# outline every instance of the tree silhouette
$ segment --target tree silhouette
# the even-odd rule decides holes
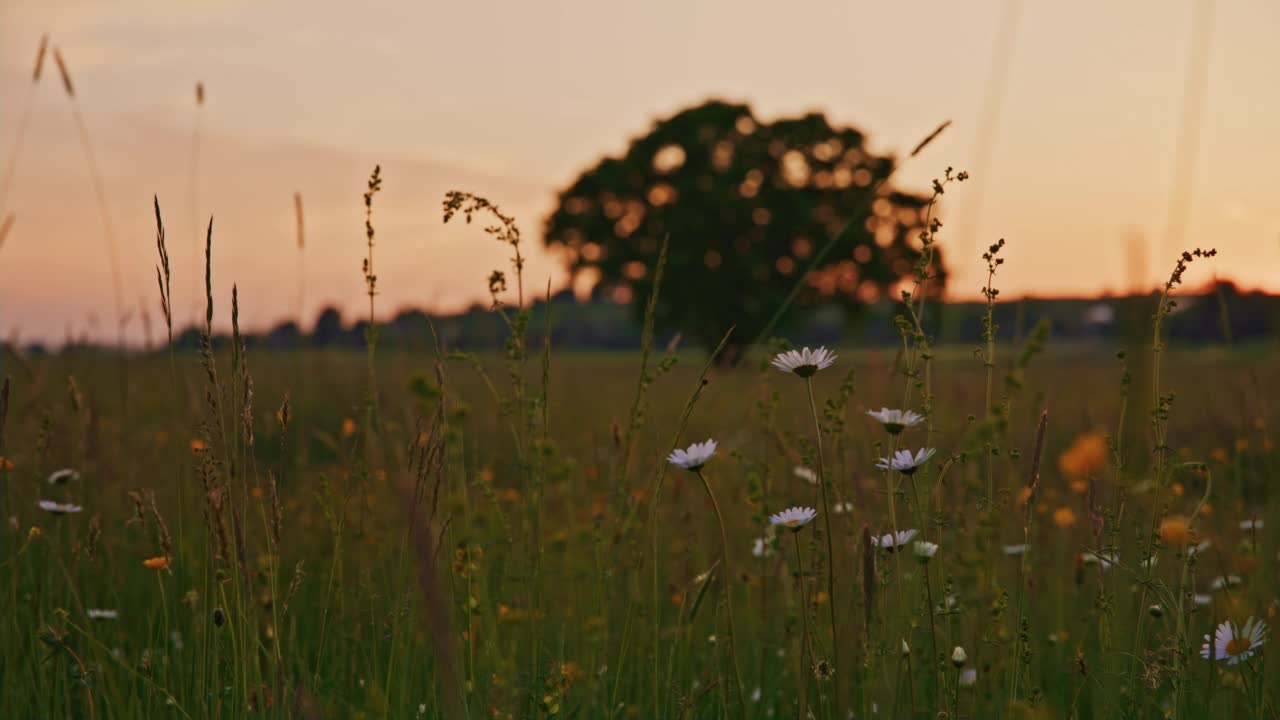
[[[339,343],[344,332],[343,323],[340,311],[332,306],[324,308],[318,316],[311,335],[311,343],[318,347],[326,347],[333,346]]]
[[[748,106],[710,101],[658,122],[649,134],[632,141],[622,158],[606,157],[561,193],[546,226],[545,243],[563,249],[570,272],[596,278],[596,292],[631,305],[638,318],[643,313],[661,240],[669,234],[668,265],[655,316],[659,329],[684,333],[712,347],[732,324],[737,326],[727,359],[764,328],[817,254],[862,209],[869,209],[821,265],[804,278],[797,305],[837,302],[851,311],[884,295],[910,273],[919,256],[917,239],[927,198],[891,190],[885,182],[894,167],[894,158],[869,153],[863,134],[853,128],[833,128],[819,112],[766,124],[754,118]],[[939,291],[945,279],[937,255],[931,291]]]

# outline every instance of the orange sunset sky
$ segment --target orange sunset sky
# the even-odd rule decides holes
[[[506,265],[506,251],[471,227],[440,224],[440,196],[451,187],[479,191],[519,217],[529,244],[528,284],[565,282],[558,259],[541,249],[541,227],[556,192],[603,154],[617,154],[656,119],[711,96],[746,102],[765,120],[816,109],[868,133],[873,150],[903,155],[943,119],[955,124],[899,173],[897,182],[920,192],[948,165],[971,170],[976,179],[948,194],[941,212],[955,298],[977,297],[983,268],[979,247],[1004,236],[1009,242],[999,284],[1005,295],[1121,292],[1166,276],[1179,246],[1215,245],[1221,255],[1187,275],[1193,285],[1216,275],[1280,292],[1280,4],[1274,0],[1168,0],[819,2],[538,0],[526,2],[151,1],[3,0],[0,4],[0,161],[13,180],[2,209],[17,218],[0,253],[0,337],[59,342],[69,332],[114,338],[116,317],[103,226],[72,109],[51,63],[33,88],[32,63],[42,32],[64,53],[103,178],[128,308],[145,303],[158,325],[152,195],[159,194],[168,227],[177,322],[188,323],[202,299],[200,224],[215,216],[214,281],[218,320],[228,320],[231,282],[239,283],[243,323],[256,329],[298,313],[298,266],[292,197],[300,191],[306,207],[306,325],[322,305],[337,304],[352,318],[363,303],[361,192],[375,162],[383,167],[384,188],[375,205],[380,305],[388,313],[410,304],[451,311],[483,298],[488,270]],[[1177,152],[1196,108],[1200,110],[1197,152]],[[17,165],[12,165],[18,126],[29,101],[30,117]],[[1183,106],[1200,70],[1202,94],[1189,117]],[[196,122],[200,127],[194,207],[191,177]],[[193,96],[197,80],[208,94],[198,114]]]

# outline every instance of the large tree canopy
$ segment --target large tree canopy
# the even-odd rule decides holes
[[[892,171],[894,158],[870,154],[858,130],[832,127],[821,113],[767,123],[754,118],[748,106],[711,101],[658,122],[649,134],[634,140],[621,158],[607,157],[585,172],[559,196],[559,205],[547,221],[545,242],[564,249],[570,272],[598,277],[597,291],[633,304],[637,316],[642,315],[661,241],[669,234],[668,266],[655,314],[659,329],[682,332],[712,346],[732,324],[737,343],[747,342],[765,327],[817,253],[861,209],[853,230],[804,281],[797,303],[803,307],[835,301],[851,309],[879,298],[911,273],[919,254],[918,235],[927,198],[894,191],[883,181]]]

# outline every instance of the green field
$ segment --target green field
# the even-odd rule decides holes
[[[813,379],[827,492],[795,475],[796,465],[820,469],[806,381],[767,366],[764,353],[737,369],[705,368],[706,354],[653,352],[637,408],[640,354],[549,354],[531,346],[525,364],[500,356],[437,361],[433,354],[381,353],[376,360],[377,403],[369,403],[366,355],[344,352],[218,354],[212,379],[196,354],[109,355],[4,356],[10,387],[0,466],[5,505],[0,691],[6,717],[443,717],[502,718],[796,717],[801,705],[815,717],[1274,717],[1278,670],[1264,662],[1268,644],[1237,665],[1200,657],[1201,638],[1219,622],[1275,617],[1276,602],[1274,398],[1280,370],[1270,349],[1170,351],[1161,360],[1160,391],[1176,393],[1165,423],[1153,427],[1149,349],[1130,351],[1127,366],[1104,348],[1054,348],[1017,370],[1020,348],[996,347],[989,412],[982,349],[942,347],[928,365],[931,420],[896,437],[899,447],[939,449],[915,475],[885,474],[874,465],[896,439],[865,413],[880,406],[921,408],[923,386],[906,380],[910,354],[849,349]],[[669,450],[711,437],[720,449],[703,471],[723,513],[728,549],[699,476],[663,461]],[[931,561],[868,547],[862,533],[890,533],[895,524],[940,546]],[[795,505],[815,507],[819,518],[796,533],[767,534],[768,514]],[[1048,411],[1038,483],[1024,511],[1039,418]],[[55,515],[36,507],[39,499],[78,504],[83,512]],[[61,467],[80,473],[63,485],[46,482]],[[1168,452],[1152,453],[1157,430],[1167,434]],[[89,609],[116,610],[116,618],[91,618]],[[1269,521],[1248,531],[1239,523],[1253,517]]]
[[[1280,596],[1280,301],[1276,276],[1277,100],[1277,3],[939,3],[921,7],[828,2],[797,5],[542,3],[20,3],[0,0],[3,171],[0,178],[0,720],[1280,720],[1280,668],[1271,663]],[[40,39],[29,77],[21,38]]]

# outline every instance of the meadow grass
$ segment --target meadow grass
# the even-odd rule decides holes
[[[201,427],[205,398],[188,358],[176,403],[168,382],[164,355],[135,359],[129,427],[121,424],[112,366],[77,353],[6,363],[14,375],[5,434],[4,698],[17,718],[85,715],[84,685],[116,716],[150,716],[172,698],[190,716],[238,716],[273,695],[289,706],[301,685],[330,716],[412,716],[422,702],[436,715],[432,655],[397,553],[406,525],[391,452],[365,473],[355,421],[366,407],[361,354],[314,351],[300,358],[258,352],[254,359],[258,475],[245,475],[245,573],[227,559],[231,523],[208,530]],[[937,446],[969,454],[936,487],[928,537],[942,548],[927,566],[901,555],[908,599],[898,600],[897,558],[879,557],[869,627],[857,559],[861,525],[888,533],[887,498],[872,462],[883,452],[877,426],[857,413],[892,401],[894,357],[890,353],[844,352],[840,362],[859,377],[846,428],[827,442],[829,475],[854,510],[831,517],[840,565],[833,574],[849,664],[828,681],[881,706],[881,716],[909,716],[900,640],[908,641],[919,715],[954,672],[937,657],[962,644],[980,677],[960,698],[962,715],[981,717],[1007,712],[1014,675],[1022,677],[1016,704],[1053,708],[1050,716],[1159,717],[1180,672],[1185,717],[1211,717],[1204,702],[1251,707],[1241,690],[1248,671],[1259,689],[1269,667],[1227,668],[1172,654],[1176,623],[1195,641],[1216,621],[1268,615],[1276,592],[1274,529],[1240,530],[1241,519],[1274,517],[1268,485],[1276,470],[1263,391],[1280,380],[1274,366],[1215,352],[1172,352],[1164,370],[1169,386],[1185,387],[1168,428],[1177,457],[1205,457],[1216,483],[1195,538],[1215,543],[1196,561],[1194,588],[1181,581],[1185,545],[1167,544],[1148,533],[1149,512],[1190,515],[1208,476],[1187,471],[1169,484],[1161,503],[1147,468],[1116,480],[1105,450],[1078,461],[1067,453],[1081,432],[1104,432],[1119,414],[1119,366],[1104,355],[1045,356],[1026,372],[1027,401],[1011,407],[1010,449],[1031,453],[1040,405],[1053,409],[1030,531],[1015,503],[1029,471],[1024,458],[998,457],[995,472],[999,513],[982,513],[989,481],[967,408],[982,411],[985,368],[964,356],[935,360],[940,387],[934,422]],[[700,583],[721,552],[715,521],[695,477],[669,472],[660,507],[651,511],[644,481],[620,493],[607,484],[619,424],[633,400],[634,355],[577,354],[551,365],[548,386],[556,443],[543,493],[539,610],[528,582],[532,521],[514,439],[498,406],[468,366],[452,365],[436,551],[449,595],[450,643],[464,670],[468,716],[510,715],[648,716],[653,698],[651,663],[658,662],[660,715],[674,714],[710,684],[729,682],[719,590]],[[704,470],[723,507],[737,574],[714,579],[736,595],[739,656],[752,716],[794,715],[801,618],[789,544],[760,559],[750,554],[765,512],[816,501],[815,489],[791,473],[813,453],[808,401],[773,371],[713,371],[688,421],[687,438],[720,437],[721,455]],[[430,399],[415,392],[432,358],[384,352],[378,359],[385,436],[411,447]],[[648,418],[679,418],[687,388],[699,383],[698,355],[681,354],[648,395]],[[1092,531],[1087,497],[1078,491],[1075,463],[1096,463],[1097,496],[1123,495],[1125,519],[1099,543]],[[146,488],[178,536],[168,570],[148,571],[141,561],[160,554],[154,514],[134,510],[126,492]],[[653,419],[635,431],[637,468],[657,472],[673,429]],[[308,378],[308,426],[283,425],[273,416],[299,366]],[[633,505],[660,524],[659,605],[652,600],[650,545],[641,523],[623,523]],[[1168,596],[1163,618],[1150,618],[1139,584],[1164,598],[1182,586],[1213,598],[1206,607]],[[712,691],[689,716],[739,716],[731,697]],[[807,576],[811,623],[826,621],[823,577]],[[35,508],[40,497],[77,502],[85,512],[53,517]],[[1081,553],[1107,547],[1121,556],[1105,573],[1085,563]],[[924,609],[947,597],[955,603],[933,614],[943,638],[935,654]],[[47,474],[64,466],[78,468],[82,479],[63,488],[45,485]],[[281,530],[278,549],[271,540],[272,493],[266,467],[278,485]],[[813,380],[818,398],[838,392],[840,377],[820,374]],[[88,608],[118,609],[119,620],[87,620]],[[1150,542],[1157,542],[1151,580],[1139,565]],[[1243,583],[1211,592],[1212,578],[1234,574]],[[1028,562],[1001,551],[1029,538]],[[65,644],[91,668],[85,679],[69,654],[53,651]],[[1148,636],[1131,655],[1139,615]],[[1020,591],[1023,629],[1010,600]],[[283,601],[300,563],[306,573]],[[1113,693],[1134,681],[1132,701]],[[496,371],[504,359],[490,356],[480,364]],[[914,518],[910,492],[900,497]]]
[[[0,688],[4,717],[1009,718],[1275,717],[1277,672],[1266,660],[1268,643],[1234,641],[1221,661],[1201,658],[1202,638],[1222,622],[1273,621],[1277,608],[1274,407],[1280,373],[1273,347],[1167,348],[1163,336],[1183,273],[1211,251],[1184,254],[1153,308],[1152,336],[1119,353],[1095,346],[1056,347],[1044,326],[1016,345],[1001,342],[991,314],[973,346],[933,346],[928,286],[938,224],[927,219],[914,289],[903,293],[898,349],[837,348],[834,365],[781,372],[769,362],[789,345],[778,339],[735,369],[714,364],[715,351],[657,347],[651,309],[640,353],[556,353],[548,325],[530,329],[518,227],[492,202],[463,192],[445,199],[445,217],[490,218],[489,234],[512,248],[513,304],[504,271],[489,278],[493,304],[511,332],[503,353],[482,356],[439,346],[428,354],[379,349],[371,321],[366,352],[255,350],[239,332],[240,293],[219,303],[207,269],[204,336],[199,354],[137,353],[120,362],[100,351],[28,356],[6,349],[0,411],[0,469],[5,521],[0,549]],[[368,184],[364,267],[371,320],[376,319],[372,200],[382,181],[376,169]],[[166,323],[172,328],[168,264],[158,202],[158,281]],[[718,441],[714,457],[681,467],[667,461],[673,451],[710,438]],[[817,519],[784,532],[769,516],[795,506],[814,508]],[[231,346],[214,350],[214,310],[230,307]],[[867,415],[885,406],[920,413],[897,427]],[[988,303],[995,302],[999,244],[988,249]],[[665,241],[655,269],[655,294],[664,282]],[[216,252],[212,222],[206,232],[206,258]]]

